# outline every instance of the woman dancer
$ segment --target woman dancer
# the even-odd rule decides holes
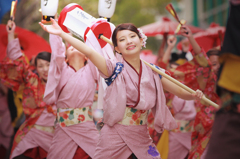
[[[87,60],[86,56],[71,46],[67,48],[66,54],[68,65],[65,61],[65,46],[62,42],[62,38],[58,36],[50,34],[50,43],[52,51],[48,80],[45,92],[44,101],[48,104],[56,102],[57,110],[57,123],[52,143],[48,155],[47,159],[64,159],[69,158],[88,159],[93,157],[99,136],[98,132],[93,121],[91,106],[93,102],[95,91],[95,84],[97,80],[97,69],[91,62]]]
[[[103,121],[105,124],[101,131],[100,139],[97,146],[94,158],[127,158],[134,153],[137,158],[152,158],[160,158],[160,155],[157,151],[149,135],[147,128],[147,120],[148,110],[152,110],[155,117],[155,128],[159,133],[164,129],[173,129],[177,126],[171,114],[165,104],[165,99],[163,91],[163,88],[184,99],[191,100],[196,98],[200,99],[203,95],[201,91],[197,91],[195,95],[191,94],[164,78],[160,79],[158,74],[154,73],[151,69],[140,60],[140,52],[141,48],[144,44],[143,35],[140,34],[136,27],[132,24],[121,24],[114,30],[112,38],[114,46],[116,52],[120,53],[123,57],[120,62],[107,59],[78,40],[63,32],[56,22],[52,19],[53,25],[46,26],[41,23],[42,28],[50,33],[58,35],[67,41],[73,46],[87,56],[99,70],[101,75],[106,79],[106,83],[109,85],[105,93],[104,100],[104,112]]]
[[[167,105],[171,111],[178,125],[178,128],[168,131],[164,131],[169,135],[163,134],[156,147],[161,149],[159,150],[166,150],[161,148],[166,147],[166,143],[162,142],[163,141],[168,141],[169,149],[167,153],[167,151],[163,151],[163,153],[165,153],[166,158],[171,159],[183,159],[188,155],[189,151],[191,148],[191,136],[193,129],[194,120],[196,115],[196,111],[195,107],[194,100],[185,100],[181,99],[174,95],[168,92],[165,92],[166,99],[167,103]],[[168,46],[165,53],[159,63],[161,68],[165,69],[169,68],[168,71],[177,68],[169,67],[168,66],[172,64],[168,62],[170,54],[171,56],[171,51],[174,47],[176,43],[177,39],[173,36],[170,36],[167,41],[168,45]]]
[[[49,64],[50,60],[51,54],[47,52],[42,52],[37,55],[35,60],[37,72],[38,74],[33,73],[29,68],[29,66],[26,61],[21,52],[19,40],[18,38],[14,39],[14,32],[16,27],[14,22],[9,20],[6,28],[8,33],[7,59],[6,57],[4,61],[0,61],[0,78],[2,83],[13,90],[13,91],[17,91],[22,84],[24,88],[23,91],[23,109],[26,117],[26,121],[20,127],[15,136],[12,149],[11,158],[46,158],[48,151],[50,147],[53,135],[54,130],[54,126],[55,114],[52,108],[52,105],[48,105],[43,102],[43,96],[45,89],[45,85],[47,81]],[[10,30],[8,26],[11,26],[11,30]]]
[[[180,30],[182,35],[188,38],[191,45],[193,49],[192,54],[194,58],[189,62],[177,67],[175,71],[172,73],[175,78],[180,79],[183,83],[187,85],[193,89],[198,89],[202,90],[206,97],[216,103],[219,103],[219,98],[215,92],[217,76],[216,75],[218,71],[219,67],[218,58],[218,52],[220,51],[214,50],[210,50],[206,54],[197,43],[193,37],[191,30],[187,26],[183,25]],[[194,126],[194,130],[192,134],[192,146],[188,158],[190,159],[194,158],[195,159],[205,158],[208,142],[211,136],[213,122],[214,120],[216,108],[205,103],[201,101],[196,101],[195,105],[197,112],[195,119]]]

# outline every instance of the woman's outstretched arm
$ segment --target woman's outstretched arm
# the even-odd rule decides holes
[[[167,42],[168,46],[162,58],[162,60],[164,63],[168,63],[168,61],[171,55],[171,52],[175,45],[177,40],[176,37],[172,36],[168,38]]]
[[[40,22],[41,23],[39,23],[44,30],[52,34],[58,35],[61,37],[75,48],[87,56],[92,62],[102,73],[108,77],[109,77],[107,67],[105,58],[100,54],[98,53],[94,50],[87,46],[86,44],[79,40],[64,32],[57,23],[54,19],[51,19],[52,23],[52,25],[45,25]]]
[[[194,99],[200,100],[203,96],[203,92],[199,90],[196,91],[196,94],[192,94],[182,88],[176,84],[167,79],[163,77],[161,81],[162,81],[163,89],[185,100],[196,100]]]

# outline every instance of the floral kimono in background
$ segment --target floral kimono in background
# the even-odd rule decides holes
[[[211,62],[209,60],[205,52],[202,50],[200,54],[196,55],[193,51],[192,53],[195,59],[182,65],[178,67],[172,73],[173,77],[177,79],[186,85],[194,90],[200,89],[205,95],[209,99],[216,103],[219,103],[219,98],[215,92],[215,88],[217,77],[211,68],[212,68]],[[212,127],[214,119],[216,108],[202,101],[196,101],[195,106],[196,106],[197,114],[195,120],[194,126],[194,130],[192,134],[192,146],[189,155],[189,159],[201,158],[206,148],[212,132]]]
[[[51,105],[47,105],[47,104],[43,102],[43,97],[45,89],[45,83],[39,78],[37,74],[31,72],[25,58],[22,55],[20,48],[19,39],[14,39],[8,44],[7,51],[7,58],[0,62],[0,78],[2,83],[14,91],[18,91],[21,84],[24,84],[22,106],[23,104],[23,110],[26,117],[25,122],[21,125],[14,138],[12,150],[11,159],[24,153],[28,150],[37,147],[41,147],[38,145],[34,145],[28,144],[20,147],[18,145],[24,138],[30,130],[37,132],[31,133],[36,135],[36,141],[38,138],[40,143],[41,141],[43,144],[50,143],[52,138],[55,115]],[[42,158],[47,155],[45,153],[48,151],[48,146],[42,147],[46,152],[43,151],[45,155]],[[46,126],[51,129],[44,130],[42,129]],[[37,125],[34,124],[37,122]]]
[[[191,135],[193,128],[194,121],[196,114],[194,100],[184,100],[166,91],[165,90],[166,104],[170,110],[176,121],[178,126],[178,128],[169,131],[165,130],[159,141],[158,135],[153,134],[153,139],[157,139],[155,141],[157,148],[162,155],[162,159],[176,159],[174,158],[184,159],[187,155],[189,151],[191,148]],[[160,59],[158,63],[159,66],[164,69],[168,70],[168,62],[166,63],[161,60],[163,59]],[[155,130],[152,132],[156,132]],[[168,73],[168,71],[165,72]]]

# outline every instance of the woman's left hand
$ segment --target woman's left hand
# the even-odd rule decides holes
[[[193,36],[191,31],[186,25],[182,25],[180,29],[180,32],[182,36],[189,38]]]
[[[193,97],[197,100],[201,100],[202,99],[204,95],[202,91],[198,89],[195,94],[192,94]]]
[[[167,43],[170,48],[174,48],[175,45],[177,41],[177,38],[174,36],[169,36],[169,39],[168,37]]]
[[[61,28],[58,24],[54,19],[50,18],[52,23],[52,25],[45,25],[41,22],[39,22],[40,25],[43,29],[44,30],[51,34],[59,35],[59,37],[62,33],[63,32]]]

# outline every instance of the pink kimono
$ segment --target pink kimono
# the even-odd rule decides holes
[[[190,149],[191,149],[191,136],[193,128],[194,120],[196,115],[196,111],[195,107],[194,100],[189,100],[191,101],[184,100],[176,96],[174,96],[172,103],[173,108],[174,112],[174,117],[179,125],[178,124],[178,128],[172,131],[169,131],[169,150],[168,159],[184,159],[187,155],[188,154]],[[183,125],[186,127],[181,127],[181,125]],[[190,124],[190,128],[188,127]],[[184,124],[179,124],[182,123]]]
[[[44,97],[44,101],[49,104],[56,102],[58,110],[58,123],[57,123],[52,143],[48,155],[47,159],[62,159],[73,158],[78,147],[82,149],[91,157],[93,157],[99,136],[98,132],[93,121],[93,120],[80,123],[85,117],[79,115],[78,120],[79,120],[78,124],[71,124],[72,117],[73,112],[77,109],[88,107],[92,106],[95,89],[95,82],[97,79],[97,71],[94,65],[89,61],[84,67],[77,71],[75,71],[72,67],[67,65],[65,61],[65,47],[60,37],[55,35],[50,35],[50,41],[52,52],[51,60],[48,79]],[[89,111],[88,115],[91,116],[91,111]],[[64,111],[69,109],[71,111]]]
[[[94,159],[112,158],[113,159],[127,159],[133,152],[138,159],[160,159],[160,155],[152,141],[147,128],[147,124],[142,124],[142,120],[137,119],[140,115],[135,113],[138,112],[143,113],[151,109],[155,117],[154,122],[156,131],[161,132],[165,129],[173,129],[177,127],[176,123],[169,110],[166,104],[161,81],[159,75],[153,72],[150,67],[146,66],[142,61],[139,75],[132,66],[122,59],[121,62],[123,65],[122,72],[120,72],[115,80],[108,86],[104,95],[104,99],[103,110],[104,110],[103,121],[105,124],[101,130],[100,139],[98,143],[94,157]],[[107,66],[109,75],[119,71],[118,68],[114,71],[117,61],[106,59]],[[123,117],[129,117],[130,115],[129,125],[123,123]],[[131,111],[126,114],[125,111],[130,108]],[[101,74],[105,78],[110,78],[105,76]]]

